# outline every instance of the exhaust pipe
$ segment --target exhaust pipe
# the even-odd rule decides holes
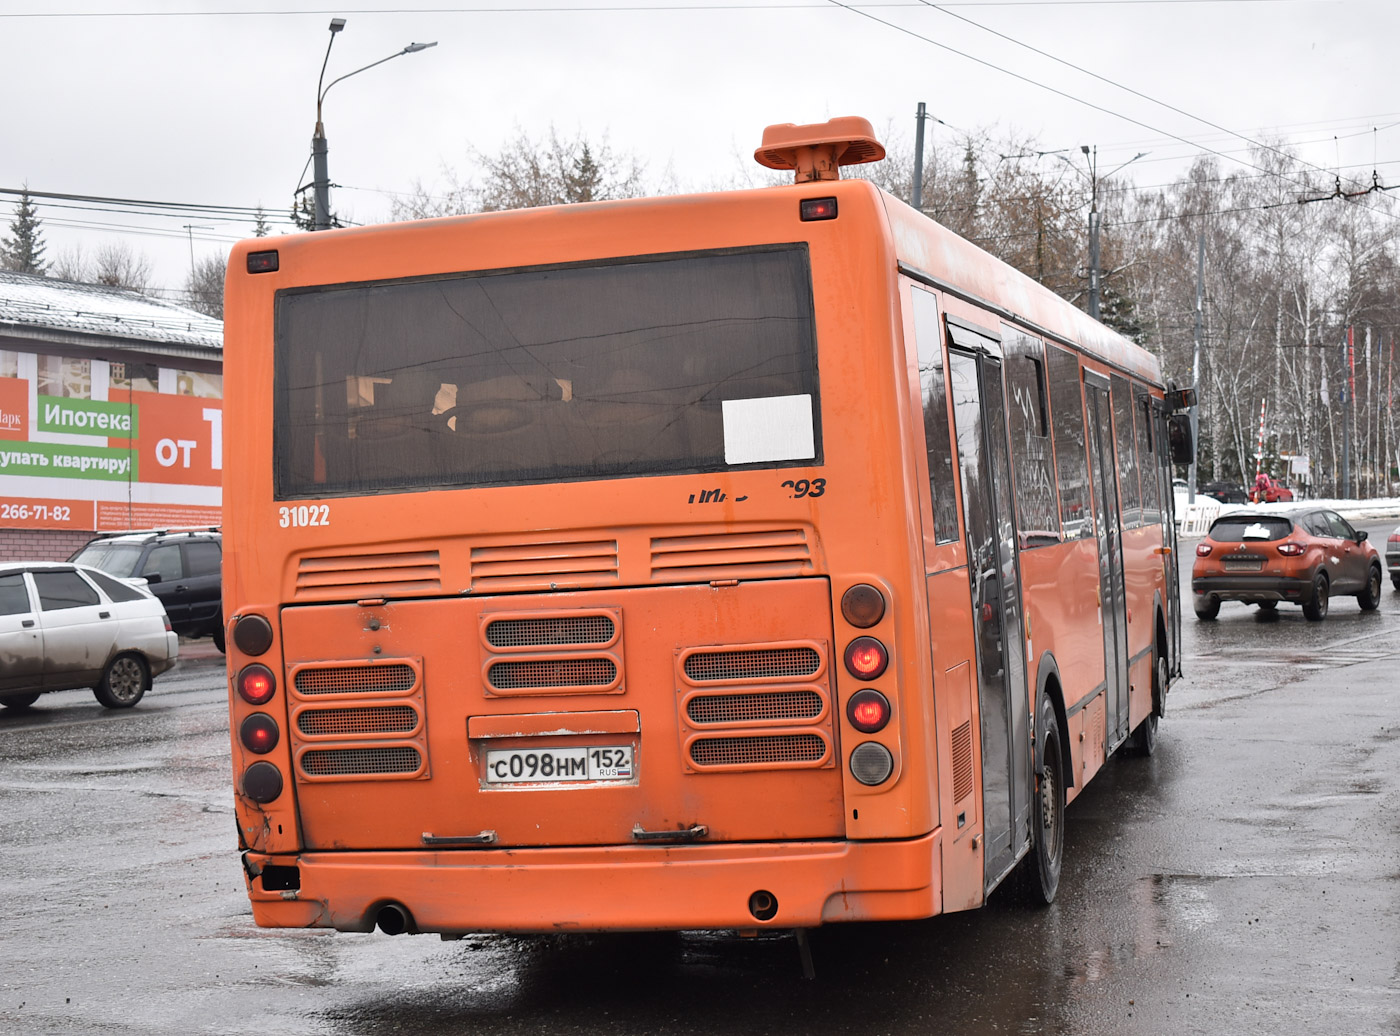
[[[768,890],[757,890],[749,897],[748,906],[751,914],[756,920],[765,922],[770,920],[777,914],[778,908],[777,898]]]
[[[376,914],[376,925],[384,934],[392,936],[401,934],[412,929],[412,917],[405,908],[395,903],[390,903],[381,907]]]

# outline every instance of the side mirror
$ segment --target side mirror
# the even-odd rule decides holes
[[[144,578],[149,585],[153,585],[161,582],[161,574],[153,572],[144,575]]]
[[[1168,420],[1168,437],[1172,462],[1179,465],[1188,465],[1194,462],[1195,451],[1189,414],[1172,414]]]
[[[1197,405],[1197,393],[1194,387],[1183,388],[1171,390],[1165,393],[1164,400],[1166,407],[1171,411],[1179,411],[1188,409]]]
[[[1368,538],[1368,530],[1358,530],[1356,533],[1356,543],[1364,543]]]

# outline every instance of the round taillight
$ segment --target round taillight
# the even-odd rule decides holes
[[[886,726],[891,716],[891,707],[887,698],[879,691],[867,688],[856,692],[848,701],[846,711],[849,722],[858,730],[865,733],[875,733]]]
[[[864,629],[874,626],[883,618],[886,606],[883,596],[877,588],[868,584],[857,584],[847,590],[841,600],[841,612],[844,619],[853,626]]]
[[[881,642],[871,637],[860,637],[851,642],[845,653],[845,664],[850,674],[861,680],[872,680],[880,676],[885,670],[888,664],[888,652]]]
[[[268,803],[277,799],[283,791],[283,777],[277,767],[267,761],[260,761],[251,765],[244,773],[242,781],[242,791],[246,797],[258,803]]]
[[[1212,548],[1210,544],[1205,542],[1197,543],[1196,550],[1196,555],[1203,557],[1211,555]]]
[[[263,654],[270,648],[273,640],[273,631],[269,621],[260,615],[250,614],[239,617],[233,627],[233,638],[235,645],[244,654],[255,657]]]
[[[275,676],[268,667],[260,664],[253,664],[243,668],[239,673],[236,682],[238,694],[248,703],[254,705],[265,705],[274,695],[276,688]]]
[[[280,731],[272,717],[264,713],[256,713],[247,717],[239,727],[240,742],[251,752],[258,754],[266,754],[276,747],[280,738]]]
[[[857,746],[851,753],[849,763],[850,771],[853,777],[862,784],[871,786],[878,785],[889,779],[894,769],[893,757],[887,747],[875,742],[866,742]]]

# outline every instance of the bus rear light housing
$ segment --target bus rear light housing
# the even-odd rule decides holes
[[[254,657],[260,656],[268,651],[273,642],[273,632],[271,624],[262,615],[250,614],[239,617],[234,624],[233,639],[236,647],[245,654]]]
[[[238,674],[236,685],[239,696],[251,705],[263,705],[270,701],[276,690],[275,676],[267,666],[260,664],[253,664],[243,668]]]
[[[241,783],[243,795],[257,803],[266,804],[276,800],[282,793],[284,782],[281,772],[271,762],[260,761],[253,764],[244,772]]]
[[[265,713],[254,713],[246,718],[239,727],[240,741],[248,751],[258,754],[265,754],[273,750],[280,740],[280,731],[275,721]]]
[[[800,221],[819,221],[835,219],[838,214],[837,199],[833,197],[826,197],[822,198],[809,198],[800,200]]]
[[[894,765],[893,756],[887,748],[877,742],[865,742],[858,745],[852,750],[849,761],[849,768],[852,776],[860,783],[869,786],[877,786],[888,780],[893,773]]]
[[[858,637],[846,649],[844,658],[846,667],[852,676],[862,680],[873,680],[882,675],[887,667],[889,658],[886,648],[879,640],[871,637]]]
[[[841,598],[841,612],[843,617],[850,625],[862,629],[866,629],[878,624],[885,614],[886,604],[883,596],[876,587],[864,583],[851,586]]]
[[[852,695],[847,704],[846,712],[848,720],[854,728],[864,733],[876,733],[887,725],[891,716],[891,707],[888,699],[881,692],[866,687]]]

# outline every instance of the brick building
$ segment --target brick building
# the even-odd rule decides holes
[[[124,289],[66,282],[36,275],[0,271],[0,560],[65,559],[97,531],[220,524],[222,455],[222,323],[193,310]]]

